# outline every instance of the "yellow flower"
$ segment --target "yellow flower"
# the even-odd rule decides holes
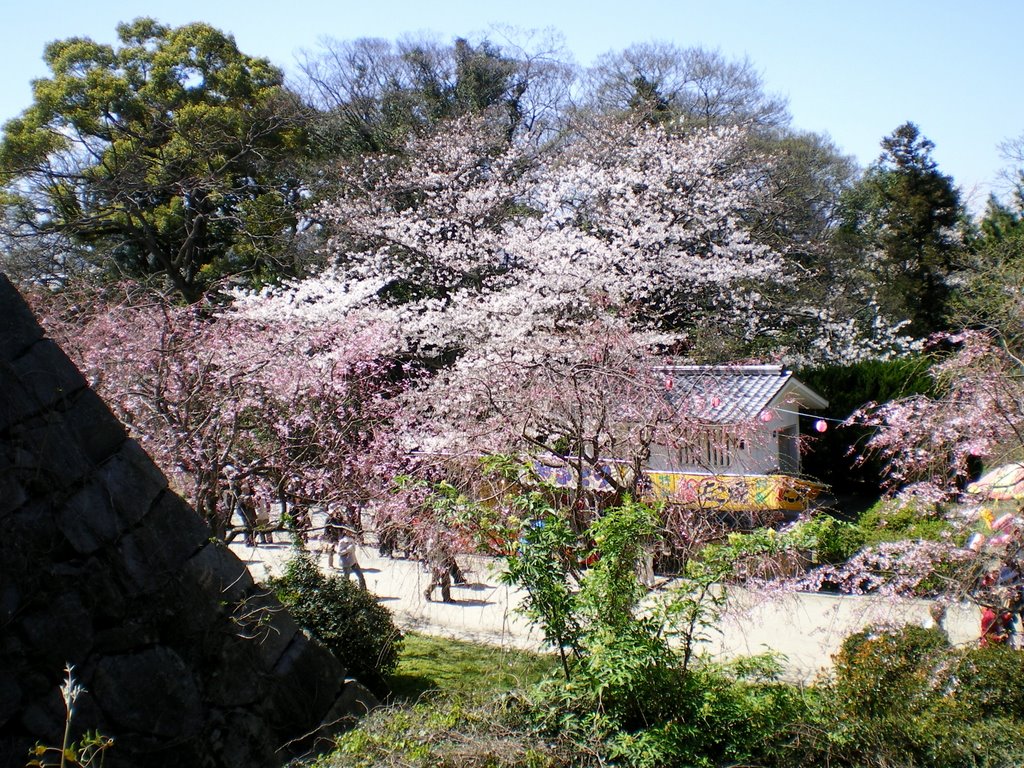
[[[984,521],[987,527],[991,528],[992,524],[994,520],[994,516],[992,512],[989,508],[981,508],[979,512],[980,519]]]

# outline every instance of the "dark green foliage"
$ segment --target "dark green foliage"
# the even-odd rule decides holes
[[[799,746],[801,765],[864,766],[922,766],[956,768],[963,766],[987,766],[1004,768],[1020,765],[1024,754],[1024,711],[1021,692],[1024,687],[1024,662],[1020,653],[1008,648],[953,648],[942,631],[906,625],[901,628],[874,627],[848,637],[836,659],[834,684],[820,691],[819,707],[805,730],[808,737]]]
[[[816,564],[836,564],[843,563],[863,548],[868,538],[862,527],[822,513],[809,521],[801,528],[801,536],[806,536],[813,544],[813,550]]]
[[[980,235],[978,244],[983,248],[992,246],[1017,238],[1024,233],[1024,210],[1022,206],[1024,200],[1019,189],[1013,205],[1006,204],[991,195],[987,201],[986,210],[979,224]]]
[[[570,659],[581,654],[580,636],[581,630],[576,596],[573,586],[579,563],[575,549],[577,541],[566,520],[554,514],[537,495],[521,499],[521,515],[526,521],[517,555],[507,558],[507,572],[501,577],[506,583],[521,585],[526,591],[523,613],[542,630],[546,642],[558,651],[566,680],[571,678]]]
[[[283,575],[269,580],[268,585],[293,616],[298,624],[312,633],[343,663],[349,674],[378,693],[386,690],[385,677],[396,669],[404,637],[395,626],[390,612],[378,603],[372,594],[359,588],[349,579],[324,575],[310,555],[300,552],[288,562]]]
[[[926,703],[932,682],[932,674],[942,652],[949,649],[949,640],[941,630],[908,625],[899,630],[869,629],[846,638],[836,659],[834,692],[841,707],[848,712],[856,712],[860,718],[873,721],[893,721],[894,726],[911,714],[919,713]]]
[[[888,360],[867,360],[847,365],[835,365],[804,369],[799,372],[799,379],[829,400],[828,414],[831,418],[846,419],[855,411],[870,402],[881,403],[915,394],[934,394],[935,382],[928,372],[931,361],[922,355]],[[815,435],[802,459],[804,471],[809,475],[829,485],[837,495],[853,493],[878,494],[883,470],[877,461],[857,462],[857,453],[871,432],[861,427],[832,424],[824,434]]]
[[[200,22],[172,29],[147,18],[118,26],[119,47],[100,45],[84,37],[51,42],[43,55],[52,76],[33,81],[34,104],[4,126],[0,150],[0,178],[4,233],[48,252],[52,264],[118,276],[158,277],[183,298],[192,302],[221,278],[242,274],[255,283],[284,271],[289,234],[295,231],[300,193],[290,166],[304,144],[304,114],[297,100],[283,88],[283,74],[266,60],[243,55],[230,36]]]
[[[971,262],[964,275],[954,300],[955,318],[962,327],[989,329],[999,334],[1011,350],[1019,356],[1024,348],[1024,337],[1021,330],[1024,325],[1024,303],[1022,299],[1024,283],[1024,210],[1019,199],[1014,208],[990,198],[985,214],[980,223],[980,237],[976,240]]]
[[[785,764],[785,745],[792,733],[793,725],[808,716],[807,697],[799,689],[777,682],[749,682],[735,679],[711,668],[694,671],[651,675],[648,699],[644,701],[643,718],[626,723],[606,708],[604,700],[587,695],[583,689],[557,685],[539,688],[532,700],[531,720],[545,742],[569,739],[576,744],[579,753],[593,756],[588,764],[608,764],[628,766],[697,766]]]
[[[944,677],[946,688],[954,696],[956,709],[973,718],[985,718],[1006,713],[1024,719],[1024,653],[1016,652],[1007,646],[989,645],[973,649],[960,655],[946,671]]]
[[[931,154],[934,144],[922,135],[915,124],[907,122],[882,141],[883,153],[845,198],[840,217],[842,222],[837,236],[841,244],[859,251],[883,311],[889,318],[910,320],[909,332],[918,338],[949,328],[950,277],[962,261],[963,249],[960,235],[965,227],[966,216],[957,190],[951,178],[939,172]]]

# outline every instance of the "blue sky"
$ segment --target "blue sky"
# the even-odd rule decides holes
[[[1024,3],[1019,0],[963,0],[669,0],[512,0],[506,3],[465,0],[301,0],[270,2],[263,0],[134,0],[44,0],[15,3],[0,16],[0,122],[15,116],[31,103],[30,80],[48,74],[40,58],[46,42],[76,35],[113,43],[115,24],[146,14],[172,26],[201,20],[233,34],[243,52],[267,57],[287,72],[293,71],[299,49],[315,49],[319,38],[397,37],[428,31],[442,40],[485,33],[495,24],[560,31],[577,62],[585,66],[601,53],[624,48],[633,43],[659,41],[718,49],[728,57],[748,56],[763,76],[767,89],[788,98],[795,128],[829,134],[838,146],[865,166],[879,155],[881,138],[909,119],[936,145],[934,156],[943,172],[951,174],[975,209],[982,207],[989,190],[998,188],[997,172],[1006,165],[997,152],[998,142],[1024,134],[1024,105],[1019,84],[1024,58],[1020,35],[1024,25]]]

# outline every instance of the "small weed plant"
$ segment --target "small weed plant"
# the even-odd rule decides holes
[[[60,688],[65,710],[65,721],[62,742],[59,747],[37,744],[30,752],[27,768],[98,768],[103,765],[105,753],[114,745],[114,740],[95,731],[87,732],[78,740],[71,739],[72,723],[76,701],[87,690],[74,680],[74,666],[68,663],[65,668],[66,677]]]

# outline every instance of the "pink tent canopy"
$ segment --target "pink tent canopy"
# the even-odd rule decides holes
[[[1015,462],[997,467],[984,474],[979,480],[969,484],[966,489],[968,493],[983,495],[992,500],[1016,500],[1024,498],[1024,463]]]

